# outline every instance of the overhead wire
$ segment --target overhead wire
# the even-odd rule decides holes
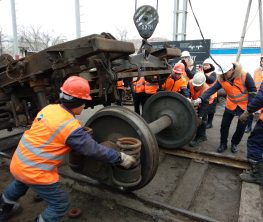
[[[200,33],[205,45],[206,45],[207,49],[209,47],[206,43],[204,36],[198,21],[194,12],[192,5],[191,0],[188,0],[192,13],[196,22]],[[213,61],[221,70],[223,73],[223,70],[221,66],[219,65],[211,55],[210,52],[208,52],[210,56],[210,57]]]

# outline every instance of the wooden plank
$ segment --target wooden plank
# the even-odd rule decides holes
[[[262,203],[260,191],[260,186],[256,184],[249,183],[243,182],[242,185],[241,195],[240,204],[239,215],[238,222],[258,222],[263,221],[262,213]]]
[[[195,197],[196,191],[197,193],[201,184],[206,171],[208,167],[208,163],[201,163],[193,161],[192,160],[189,166],[180,183],[171,196],[169,200],[169,204],[178,208],[189,209],[190,206]]]

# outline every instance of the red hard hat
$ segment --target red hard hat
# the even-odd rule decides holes
[[[185,72],[185,67],[183,63],[176,63],[173,68],[173,72],[176,73],[181,74]]]
[[[90,89],[89,82],[85,79],[81,77],[77,76],[70,76],[63,84],[61,88],[60,88],[62,92],[76,98],[87,100],[92,100],[91,96],[90,95]]]

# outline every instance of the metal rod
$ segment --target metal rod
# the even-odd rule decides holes
[[[165,115],[163,116],[149,124],[149,126],[151,130],[154,134],[157,134],[158,133],[172,124],[172,118],[167,115]]]
[[[249,1],[248,5],[245,19],[242,33],[239,45],[239,48],[237,53],[236,62],[239,62],[240,57],[242,48],[243,48],[243,44],[246,32],[246,29],[248,21],[250,11],[252,0],[249,0]]]
[[[79,0],[75,0],[75,16],[76,22],[75,20],[76,24],[76,38],[80,38],[81,36],[80,20],[80,7]]]
[[[260,0],[258,0],[259,5],[258,3],[259,8],[258,6],[259,10],[259,20],[260,32],[260,36],[261,52],[261,56],[263,53],[263,31],[262,16],[262,1]]]
[[[16,0],[11,0],[11,9],[12,19],[13,35],[13,45],[14,55],[17,55],[18,51],[18,46],[17,31],[16,16],[15,1]]]

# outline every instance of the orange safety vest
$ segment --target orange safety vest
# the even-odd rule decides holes
[[[24,133],[12,158],[10,166],[10,170],[14,177],[18,180],[28,184],[52,184],[58,182],[59,178],[57,170],[58,165],[62,162],[65,156],[70,150],[65,144],[68,137],[72,132],[81,126],[80,123],[73,115],[58,104],[53,104],[45,107],[38,113],[30,129]]]
[[[180,92],[182,87],[187,87],[187,82],[186,80],[182,75],[181,78],[177,80],[173,79],[171,75],[166,79],[166,80],[164,84],[163,83],[162,88],[166,91],[176,92]]]
[[[124,87],[123,80],[119,80],[118,82],[117,80],[117,89],[124,89]]]
[[[235,78],[232,86],[228,81],[225,81],[219,82],[225,91],[227,95],[226,106],[229,110],[235,110],[237,106],[238,106],[245,111],[248,103],[248,94],[247,90],[245,86],[246,77],[247,73],[243,72],[242,72],[241,76]]]
[[[191,95],[191,99],[194,100],[195,100],[201,96],[205,91],[209,89],[209,87],[205,82],[202,86],[198,91],[196,91],[193,84],[193,80],[191,80],[193,79],[189,80],[189,88]],[[213,95],[215,94],[211,95],[208,102],[210,103],[208,104],[212,104],[214,100],[214,99]]]
[[[146,92],[145,91],[145,82],[144,77],[140,77],[138,81],[137,82],[137,78],[134,78],[134,80],[132,84],[133,90],[133,92],[138,93]]]
[[[259,68],[255,70],[253,80],[254,78],[255,85],[257,89],[257,91],[259,90],[261,83],[263,80],[263,71],[261,67],[259,67]]]
[[[263,108],[261,108],[261,112],[260,117],[259,117],[262,122],[263,120]]]
[[[157,93],[157,91],[159,88],[159,84],[158,82],[154,83],[152,83],[145,81],[145,93],[148,94],[153,94]]]

